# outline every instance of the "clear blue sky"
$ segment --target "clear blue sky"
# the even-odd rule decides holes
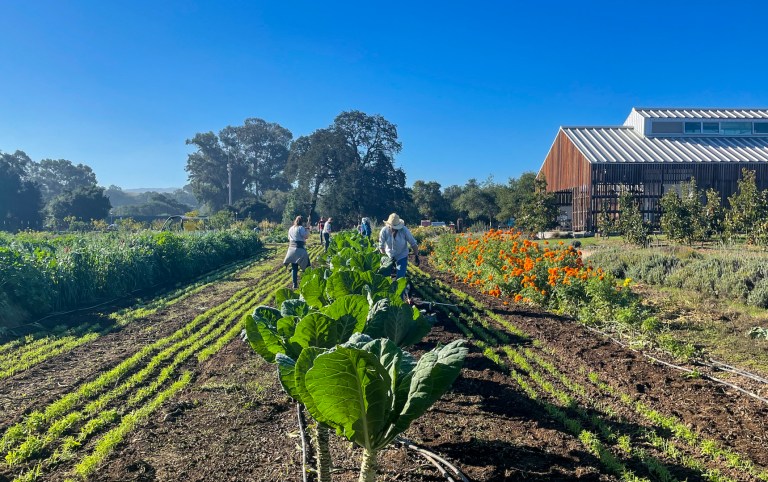
[[[404,148],[396,163],[406,171],[408,185],[419,179],[440,181],[443,187],[493,175],[497,183],[539,168],[560,125],[618,125],[634,106],[729,107],[768,107],[767,1],[553,1],[387,2],[67,1],[5,0],[0,3],[0,151],[25,150],[33,159],[62,158],[92,166],[101,185],[117,184],[124,188],[183,186],[186,182],[187,138],[256,117],[285,126],[297,137],[329,125],[339,112],[353,109],[380,114],[397,125]]]

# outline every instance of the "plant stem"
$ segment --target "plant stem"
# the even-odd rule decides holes
[[[319,482],[331,482],[331,477],[330,473],[331,467],[331,457],[329,447],[329,429],[322,427],[319,424],[315,424],[312,430],[312,436],[315,447],[317,473]]]
[[[299,403],[296,404],[298,422],[301,441],[302,451],[302,482],[308,482],[308,478],[307,476],[308,472],[307,467],[308,452],[306,435],[305,431],[305,427],[306,423],[304,419],[303,412],[303,406]]]
[[[374,482],[376,481],[378,465],[377,458],[378,454],[376,450],[372,450],[364,449],[359,478],[359,482]]]

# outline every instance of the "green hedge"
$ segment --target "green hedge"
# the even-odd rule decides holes
[[[220,231],[179,233],[168,232],[118,233],[96,233],[58,236],[44,233],[0,234],[0,327],[10,327],[55,311],[65,310],[96,301],[122,296],[132,291],[163,283],[185,281],[228,263],[253,256],[263,245],[256,233],[249,231]]]
[[[633,249],[624,247],[600,250],[589,258],[592,262],[620,278],[631,278],[653,284],[696,291],[714,298],[732,299],[763,308],[768,308],[768,256],[760,253],[714,251],[702,254],[691,249],[680,248],[666,249],[651,248],[643,249],[639,248]]]

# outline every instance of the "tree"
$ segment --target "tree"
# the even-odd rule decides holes
[[[721,204],[721,196],[719,192],[712,188],[706,190],[706,203],[703,209],[703,217],[705,232],[705,236],[707,239],[713,236],[721,237],[724,231],[724,224],[725,214]]]
[[[310,194],[307,210],[303,214],[310,218],[316,211],[320,196],[330,190],[332,185],[340,178],[344,166],[353,156],[340,132],[331,128],[317,130],[309,136],[299,137],[291,146],[285,170],[286,178],[292,182],[297,182],[299,187]]]
[[[22,151],[17,151],[13,154],[0,152],[0,229],[7,230],[14,230],[26,228],[37,228],[41,226],[42,217],[41,216],[42,200],[39,188],[28,178],[27,170],[32,160]]]
[[[173,197],[160,193],[152,192],[145,203],[133,205],[126,205],[118,207],[114,209],[114,214],[120,216],[164,216],[181,215],[192,210],[191,206],[176,201]]]
[[[536,192],[536,173],[530,172],[525,172],[518,179],[510,178],[506,186],[501,185],[497,187],[497,203],[499,208],[498,217],[499,221],[506,221],[510,219],[518,220],[533,205]]]
[[[767,211],[765,193],[758,190],[756,183],[756,172],[743,168],[742,177],[738,182],[737,192],[728,198],[730,207],[725,217],[725,224],[726,232],[732,236],[736,234],[746,234],[748,244],[756,241],[757,230]]]
[[[281,217],[276,217],[273,211],[266,202],[254,196],[250,196],[241,199],[234,203],[232,207],[237,214],[239,218],[248,218],[258,222],[266,219],[273,221],[279,221]],[[272,192],[280,192],[278,191],[269,191]]]
[[[339,224],[354,224],[364,215],[382,219],[399,207],[407,205],[410,199],[405,184],[405,174],[403,170],[394,166],[394,156],[402,149],[397,137],[397,127],[379,115],[369,115],[359,111],[347,111],[338,115],[330,127],[316,131],[312,135],[300,138],[292,145],[286,169],[286,177],[301,190],[301,206],[289,203],[287,211],[301,210],[300,214],[311,215],[319,208],[325,216],[332,215]]]
[[[356,223],[363,214],[382,219],[407,199],[404,170],[394,167],[394,157],[403,148],[398,139],[397,127],[380,115],[369,115],[359,111],[348,111],[340,113],[335,119],[332,128],[343,141],[344,148],[342,152],[345,156],[349,156],[342,164],[340,174],[329,191],[334,200],[331,214],[348,222]]]
[[[477,221],[488,219],[489,225],[493,225],[493,219],[497,216],[499,209],[496,203],[494,186],[492,180],[488,180],[482,184],[478,183],[476,179],[470,179],[460,195],[454,200],[454,207],[458,210],[464,212],[470,220]]]
[[[644,247],[648,245],[650,233],[650,225],[644,221],[643,216],[638,203],[634,199],[631,193],[625,191],[621,195],[619,201],[619,210],[618,229],[620,233],[628,243]]]
[[[542,176],[534,180],[534,187],[535,191],[531,201],[522,206],[516,220],[516,226],[522,231],[532,233],[536,233],[544,231],[556,225],[559,212],[556,202],[556,198],[554,193],[546,192],[546,179]]]
[[[91,167],[83,164],[74,165],[71,161],[63,159],[54,160],[52,159],[44,159],[37,163],[30,163],[30,176],[31,180],[37,183],[40,188],[44,203],[49,201],[66,190],[72,191],[80,187],[91,186],[95,186],[97,183],[96,177]]]
[[[702,194],[697,188],[695,179],[691,178],[689,182],[683,182],[680,186],[680,197],[675,190],[671,190],[664,194],[660,202],[662,213],[660,221],[661,227],[670,239],[691,244],[696,240],[704,239],[706,235],[706,229],[703,208],[701,201]]]
[[[614,223],[612,218],[608,211],[608,202],[604,201],[596,223],[597,232],[600,237],[604,237],[608,238],[610,236],[610,232],[614,229]]]
[[[218,135],[211,132],[197,134],[185,143],[195,146],[197,150],[189,155],[186,168],[194,196],[214,211],[218,211],[229,202],[229,170],[231,170],[231,190],[233,203],[244,197],[252,195],[260,198],[268,189],[288,189],[288,184],[283,175],[288,156],[288,151],[292,137],[290,131],[276,124],[249,117],[242,126],[228,126],[221,130]]]
[[[65,218],[72,217],[78,220],[87,222],[96,219],[104,219],[108,216],[111,206],[109,199],[104,195],[104,188],[96,186],[80,187],[72,191],[66,191],[55,198],[48,204],[48,209],[51,216],[56,224],[60,223]]]
[[[441,185],[435,181],[427,182],[419,180],[414,183],[412,190],[412,199],[420,215],[423,219],[440,220],[448,219],[451,213],[448,205],[441,192]]]

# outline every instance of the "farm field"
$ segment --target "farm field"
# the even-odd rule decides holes
[[[470,352],[453,387],[422,417],[415,420],[404,436],[454,462],[473,481],[514,480],[768,480],[768,405],[727,387],[658,364],[591,331],[571,319],[554,316],[526,305],[506,304],[500,298],[483,293],[428,265],[422,269],[411,266],[409,275],[416,295],[436,318],[431,332],[411,350],[417,355],[460,338],[470,339]],[[289,273],[281,266],[282,248],[238,271],[183,294],[177,303],[159,303],[155,312],[139,306],[131,323],[0,379],[0,443],[6,463],[0,467],[0,480],[300,480],[301,463],[294,404],[281,388],[273,368],[239,338],[242,316],[268,301],[275,290],[290,284]],[[404,448],[389,448],[380,455],[381,480],[445,481],[430,464]],[[334,481],[356,481],[360,451],[338,437],[331,437],[335,466]],[[766,396],[765,385],[756,380],[739,380],[739,384]],[[5,345],[0,360],[11,360],[22,347]],[[320,248],[312,247],[311,254],[315,260]]]

